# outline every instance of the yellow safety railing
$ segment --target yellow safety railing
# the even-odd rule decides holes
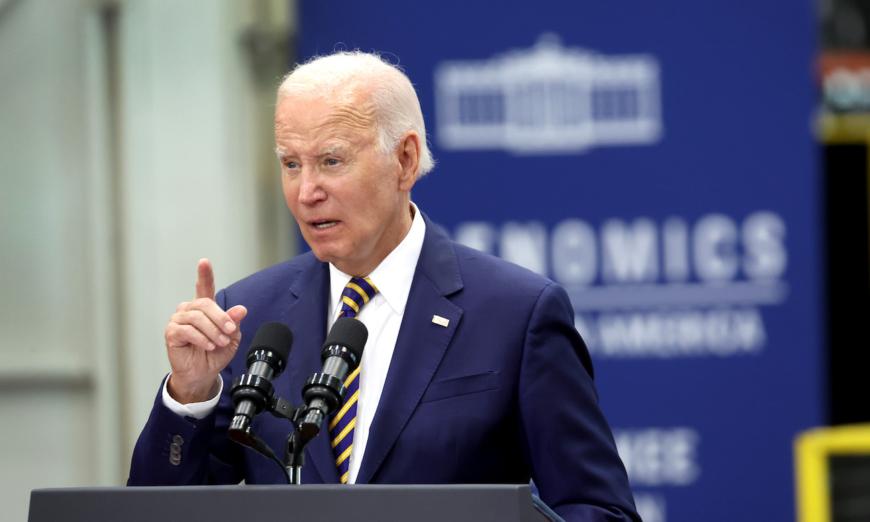
[[[810,430],[798,436],[795,442],[795,457],[797,504],[798,522],[828,522],[832,521],[831,482],[829,461],[832,456],[870,456],[870,423],[829,428],[822,428]]]

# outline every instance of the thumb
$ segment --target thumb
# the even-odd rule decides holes
[[[230,317],[237,325],[247,316],[248,310],[242,305],[236,305],[231,308],[226,312]]]

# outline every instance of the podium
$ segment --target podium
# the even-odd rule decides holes
[[[532,498],[529,485],[353,485],[241,486],[202,486],[38,489],[31,492],[28,522],[95,522],[123,520],[127,522],[160,522],[201,520],[211,522],[237,522],[241,520],[327,522],[350,520],[363,521],[468,522],[533,522],[559,519],[548,508]]]

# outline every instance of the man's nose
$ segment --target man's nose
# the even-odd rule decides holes
[[[298,199],[301,204],[308,205],[315,204],[326,199],[326,192],[322,186],[320,176],[312,169],[303,167],[300,177],[300,183]]]

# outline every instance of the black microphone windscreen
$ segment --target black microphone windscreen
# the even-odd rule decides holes
[[[250,346],[248,353],[249,355],[259,349],[267,349],[275,352],[285,364],[293,342],[293,336],[291,331],[287,326],[282,323],[276,322],[269,322],[261,325],[255,334]]]
[[[361,357],[368,335],[367,329],[363,323],[355,318],[342,317],[337,319],[329,333],[323,346],[325,348],[329,346],[337,345],[347,346],[356,356],[358,360]]]

